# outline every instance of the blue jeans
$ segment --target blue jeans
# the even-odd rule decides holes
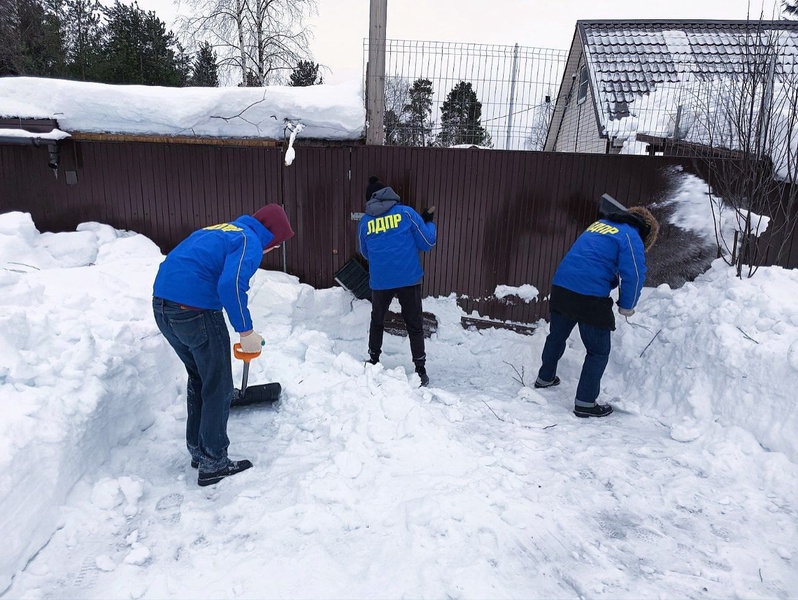
[[[575,405],[587,407],[594,405],[599,394],[601,378],[607,365],[611,348],[611,330],[588,325],[557,313],[551,313],[550,319],[550,331],[545,343],[542,355],[542,365],[538,374],[539,379],[546,382],[553,381],[556,374],[557,365],[565,350],[567,340],[574,328],[578,323],[580,335],[587,352],[582,369],[576,393]]]
[[[223,314],[218,310],[199,310],[187,308],[173,302],[155,297],[153,301],[153,310],[157,326],[185,366],[188,374],[186,440],[188,450],[202,472],[212,472],[223,468],[229,464],[227,453],[229,442],[226,430],[233,393],[232,372],[230,353],[230,340]]]

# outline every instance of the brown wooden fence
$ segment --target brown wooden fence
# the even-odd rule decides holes
[[[251,213],[268,201],[283,203],[298,235],[285,245],[285,270],[318,289],[336,285],[332,275],[356,254],[356,222],[351,216],[364,210],[366,181],[375,174],[396,190],[406,203],[418,209],[435,204],[439,240],[436,248],[424,256],[424,296],[457,295],[464,310],[489,317],[529,324],[547,315],[547,297],[555,267],[574,239],[595,217],[596,200],[605,192],[628,204],[650,203],[668,196],[674,184],[673,166],[690,169],[690,159],[457,149],[347,146],[327,147],[297,147],[294,164],[285,167],[282,148],[119,142],[67,142],[62,145],[58,179],[47,166],[47,151],[36,147],[0,146],[0,212],[15,210],[30,212],[39,231],[72,231],[80,222],[97,221],[146,235],[167,251],[196,228]],[[519,286],[526,283],[534,285],[541,293],[539,302],[525,303],[516,298],[500,300],[493,296],[497,285]],[[284,259],[271,253],[264,266],[281,269]],[[77,183],[67,184],[67,170],[77,175]],[[798,265],[798,243],[788,259]]]

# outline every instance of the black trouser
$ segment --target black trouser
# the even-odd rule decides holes
[[[423,327],[421,284],[411,286],[382,290],[372,290],[372,308],[369,335],[369,353],[372,358],[379,358],[383,342],[384,326],[384,321],[393,297],[397,297],[401,306],[401,312],[408,333],[413,361],[416,366],[425,366],[425,347]]]

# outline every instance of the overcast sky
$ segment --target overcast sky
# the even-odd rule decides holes
[[[745,19],[750,10],[753,19],[764,11],[766,18],[773,18],[774,0],[689,0],[670,0],[664,3],[643,0],[388,0],[387,37],[394,39],[485,43],[528,46],[542,48],[569,49],[576,21],[580,19]],[[362,77],[363,41],[368,35],[370,0],[318,0],[318,16],[313,18],[315,40],[311,48],[314,60],[331,69],[325,76],[326,83],[337,83]],[[170,24],[175,12],[173,0],[137,0],[143,9],[156,11],[160,18]]]

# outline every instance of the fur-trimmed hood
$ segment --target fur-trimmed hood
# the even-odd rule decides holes
[[[648,235],[644,236],[641,235],[644,245],[645,251],[648,251],[655,243],[657,239],[659,230],[659,225],[656,219],[648,209],[642,206],[635,206],[628,209],[629,212],[642,217],[649,229]]]
[[[659,227],[658,222],[650,211],[642,206],[637,206],[621,211],[606,213],[600,212],[600,216],[610,221],[629,224],[637,230],[643,242],[645,251],[648,251],[655,243],[658,235]]]

